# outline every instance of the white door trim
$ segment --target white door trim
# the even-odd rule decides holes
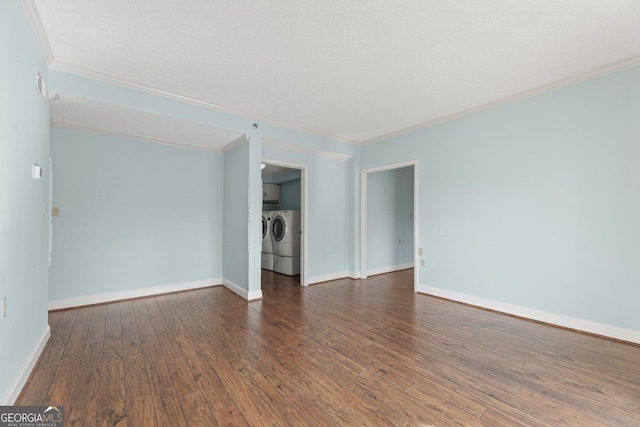
[[[307,225],[308,223],[308,181],[307,177],[308,169],[307,165],[266,158],[262,158],[261,162],[266,164],[301,170],[301,237],[301,249],[300,282],[301,286],[308,286],[307,261],[307,252],[308,244],[306,236],[308,235]]]
[[[368,174],[377,172],[390,170],[413,166],[414,170],[414,187],[413,191],[414,207],[413,217],[414,223],[413,231],[414,233],[414,292],[418,291],[418,270],[420,266],[418,254],[418,195],[418,160],[411,160],[409,161],[397,163],[361,170],[361,221],[360,219],[361,230],[360,234],[361,240],[360,244],[361,246],[360,250],[361,258],[360,263],[361,279],[367,278],[367,187],[367,182]]]

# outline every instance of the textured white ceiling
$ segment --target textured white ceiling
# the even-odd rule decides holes
[[[140,139],[170,145],[187,147],[211,151],[217,151],[241,137],[242,133],[212,127],[196,123],[150,113],[64,94],[59,94],[52,97],[50,101],[50,119],[53,125],[96,132],[128,137],[136,137]]]
[[[121,0],[99,1],[73,0],[34,0],[54,57],[53,66],[70,70],[83,70],[187,97],[262,120],[266,120],[344,140],[362,142],[432,122],[491,103],[571,79],[613,65],[622,66],[640,63],[640,0],[354,0],[348,1],[326,0]]]

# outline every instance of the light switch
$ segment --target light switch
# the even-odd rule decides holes
[[[419,256],[423,256],[423,248],[418,248],[418,254]]]

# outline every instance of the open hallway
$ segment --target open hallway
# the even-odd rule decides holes
[[[640,346],[618,342],[568,331],[412,292],[413,269],[358,280],[344,279],[302,288],[293,279],[263,270],[263,300],[248,303],[222,286],[103,305],[53,312],[48,316],[53,334],[19,399],[19,405],[64,405],[69,426],[161,426],[410,425],[640,425]]]

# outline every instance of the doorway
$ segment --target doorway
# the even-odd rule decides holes
[[[263,203],[262,207],[263,215],[263,240],[262,263],[260,268],[293,277],[299,275],[300,286],[308,286],[307,273],[307,166],[293,163],[270,159],[262,159]],[[293,236],[292,229],[298,234]]]
[[[390,258],[397,259],[398,254],[407,248],[401,248],[403,232],[406,237],[406,228],[409,220],[412,226],[412,239],[409,257],[412,261],[413,268],[414,292],[418,289],[418,269],[420,265],[418,255],[418,203],[417,160],[411,161],[362,170],[361,175],[361,247],[360,274],[361,278],[367,278],[369,274],[375,274],[405,267],[409,268],[406,259],[382,268],[378,266],[370,268],[368,264],[374,258],[370,256],[371,248],[370,241],[380,241],[378,233],[374,236],[370,234],[373,230],[389,229],[390,224],[386,223],[381,226],[377,226],[369,221],[380,221],[384,214],[375,209],[389,205],[388,215],[397,217],[392,228],[382,239],[391,240],[396,247],[386,247],[381,249],[392,252]],[[408,172],[411,167],[413,176],[408,176],[413,187],[407,197],[412,198],[411,211],[394,212],[393,201],[389,194],[370,194],[370,181],[372,185],[379,176],[371,174],[387,171],[386,175],[391,179],[400,171]],[[395,227],[401,230],[396,233]],[[396,224],[405,224],[400,227]]]

